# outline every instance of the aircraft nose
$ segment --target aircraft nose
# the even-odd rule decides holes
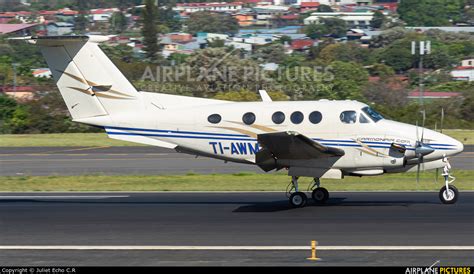
[[[449,144],[453,145],[452,146],[452,148],[451,153],[449,153],[451,156],[456,155],[460,153],[464,150],[464,144],[459,141],[453,138],[449,137]]]
[[[457,154],[461,153],[464,149],[464,147],[463,143],[460,142],[456,140],[456,144],[455,142],[456,148],[456,154]]]

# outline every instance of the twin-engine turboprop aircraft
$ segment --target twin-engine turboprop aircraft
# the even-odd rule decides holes
[[[335,101],[331,100],[272,102],[265,91],[261,91],[263,102],[234,102],[137,91],[134,87],[99,48],[98,43],[108,38],[100,36],[72,36],[40,37],[25,39],[40,47],[74,121],[104,128],[110,138],[174,149],[180,152],[210,157],[228,161],[258,165],[264,171],[287,169],[293,186],[290,198],[291,206],[300,207],[306,205],[307,197],[298,187],[298,178],[302,176],[314,178],[312,199],[323,204],[329,197],[328,191],[320,186],[320,178],[341,179],[345,176],[370,176],[401,172],[420,171],[420,166],[427,170],[445,167],[447,158],[463,151],[463,144],[448,136],[428,129],[422,129],[420,139],[418,127],[385,119],[368,105],[355,101]],[[440,191],[440,198],[443,203],[454,203],[458,197],[458,191],[454,186],[450,186],[447,181]]]

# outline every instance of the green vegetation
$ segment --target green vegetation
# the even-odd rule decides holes
[[[190,174],[186,175],[152,176],[135,175],[119,176],[88,175],[84,176],[36,176],[14,177],[0,177],[0,191],[284,191],[289,183],[289,177],[283,173],[260,174],[246,173],[224,175],[220,174],[204,175]],[[323,180],[324,186],[331,191],[400,190],[429,190],[438,191],[442,185],[442,177],[438,177],[439,183],[434,182],[434,172],[424,172],[417,188],[415,173],[387,175],[376,177],[347,177],[343,180]],[[457,179],[455,185],[460,190],[474,190],[474,171],[455,171],[454,175]],[[304,190],[311,182],[311,178],[301,178],[300,183]]]
[[[142,19],[143,23],[142,30],[144,48],[145,54],[149,61],[153,62],[157,61],[159,48],[158,41],[157,15],[157,8],[155,4],[156,0],[146,0],[145,3],[146,6],[142,12]]]
[[[54,147],[61,146],[95,146],[99,147],[106,146],[140,146],[140,144],[115,140],[107,137],[106,133],[60,133],[56,134],[6,134],[0,135],[0,147],[26,147],[43,146],[45,147],[50,146]]]
[[[446,134],[458,140],[464,144],[467,145],[473,145],[474,143],[474,130],[443,130],[443,134]]]
[[[345,37],[347,30],[347,25],[345,21],[341,19],[329,17],[330,18],[324,18],[320,19],[320,22],[307,25],[304,30],[305,34],[309,37],[313,39],[320,38],[324,36],[339,37]]]
[[[405,21],[408,26],[445,26],[463,22],[463,18],[464,8],[468,1],[464,0],[401,0],[397,11],[400,15],[400,18]]]
[[[239,28],[238,22],[235,18],[228,14],[222,13],[217,13],[205,11],[199,11],[190,14],[188,21],[188,31],[193,34],[195,34],[198,32],[221,33],[228,34],[234,34],[238,32]]]

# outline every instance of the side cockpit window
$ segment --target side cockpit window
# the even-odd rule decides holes
[[[345,123],[346,124],[352,124],[356,123],[357,119],[357,113],[354,111],[345,111],[340,114],[340,118],[341,122]]]
[[[361,109],[363,110],[362,111],[370,117],[374,122],[378,122],[380,120],[384,119],[383,116],[371,108],[369,107],[365,107]]]

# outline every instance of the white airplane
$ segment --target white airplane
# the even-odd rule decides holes
[[[371,176],[392,173],[407,172],[442,168],[449,165],[446,158],[463,152],[463,144],[446,135],[422,127],[420,137],[418,127],[386,119],[366,104],[355,101],[336,101],[332,100],[272,102],[267,93],[261,90],[262,102],[235,102],[137,91],[97,45],[108,38],[101,36],[58,36],[54,37],[31,37],[26,40],[39,46],[49,66],[61,94],[75,122],[103,127],[110,138],[168,148],[181,152],[229,161],[256,165],[265,171],[287,169],[292,183],[290,202],[294,207],[304,207],[308,197],[298,188],[298,178],[302,176],[314,178],[312,197],[318,203],[327,202],[329,195],[328,191],[320,185],[320,178],[342,179],[346,176]],[[458,190],[446,180],[446,184],[440,189],[439,198],[446,204],[455,203],[458,198]]]

